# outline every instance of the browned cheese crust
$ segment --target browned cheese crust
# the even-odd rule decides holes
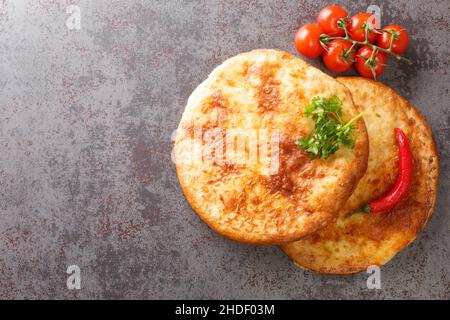
[[[349,274],[362,271],[372,265],[382,265],[386,263],[403,248],[412,242],[430,219],[435,203],[439,168],[437,154],[431,130],[422,116],[412,107],[410,103],[388,87],[378,82],[358,77],[336,78],[350,89],[355,103],[364,113],[364,117],[369,137],[370,154],[367,172],[361,180],[336,221],[318,232],[299,241],[284,245],[282,249],[298,266],[325,274]],[[391,212],[348,215],[354,210],[360,208],[365,204],[386,194],[394,185],[398,172],[398,149],[393,131],[395,127],[401,128],[408,137],[414,160],[414,174],[412,186],[408,194]]]
[[[314,122],[303,114],[303,109],[316,96],[328,97],[336,95],[343,101],[344,118],[348,120],[358,114],[348,90],[342,84],[301,60],[288,53],[276,50],[261,49],[241,54],[227,60],[213,71],[209,77],[192,92],[178,128],[174,148],[174,156],[178,177],[185,196],[194,210],[213,230],[230,239],[253,244],[277,244],[296,240],[323,227],[335,217],[353,191],[357,183],[366,170],[368,154],[368,139],[364,123],[361,119],[356,122],[354,134],[356,144],[354,149],[342,148],[327,160],[311,160],[294,142],[299,138],[314,131]],[[258,137],[249,135],[262,129],[267,130],[269,136],[274,132],[279,133],[279,169],[275,172],[268,171],[269,165],[260,161],[243,164],[236,160],[240,154],[248,160],[250,147],[225,161],[189,161],[200,150],[217,150],[217,144],[226,139],[230,129],[239,129],[260,147]],[[217,139],[202,139],[202,135],[213,130],[217,133]],[[201,124],[200,135],[194,133]]]

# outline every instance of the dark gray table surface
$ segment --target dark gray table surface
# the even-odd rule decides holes
[[[276,246],[257,247],[235,243],[216,235],[191,210],[180,189],[171,158],[171,136],[178,123],[190,92],[222,61],[240,52],[258,48],[279,48],[293,53],[292,40],[297,27],[312,20],[327,1],[137,1],[72,0],[62,1],[2,0],[0,7],[0,298],[296,298],[450,298],[450,276],[449,158],[450,1],[336,1],[353,13],[364,11],[371,4],[380,6],[382,23],[400,23],[409,29],[411,40],[407,55],[415,61],[413,67],[392,62],[381,79],[411,101],[424,115],[433,129],[441,159],[440,185],[434,217],[415,242],[381,269],[382,289],[370,290],[366,287],[367,273],[344,277],[321,276],[295,268]],[[70,264],[81,267],[81,290],[68,290],[66,269]],[[69,3],[80,7],[81,30],[69,30],[65,23],[70,15],[65,12]],[[309,62],[324,70],[318,58]]]

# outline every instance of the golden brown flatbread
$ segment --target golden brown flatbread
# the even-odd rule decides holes
[[[295,242],[283,245],[282,249],[298,266],[325,274],[349,274],[362,271],[371,265],[382,265],[386,263],[402,249],[413,241],[429,220],[432,214],[436,198],[438,174],[438,158],[431,130],[422,116],[412,107],[410,103],[388,87],[379,82],[358,77],[344,77],[336,79],[350,89],[355,103],[364,113],[363,117],[365,121],[369,137],[370,154],[367,172],[361,180],[336,221],[318,232]],[[412,186],[408,194],[391,212],[348,215],[354,210],[360,208],[365,204],[384,195],[392,188],[398,173],[398,150],[393,130],[396,127],[402,128],[408,138],[414,158],[414,176]]]
[[[347,88],[331,77],[290,54],[282,51],[261,49],[237,55],[227,60],[213,71],[210,75],[190,96],[177,131],[174,152],[178,177],[186,198],[192,207],[211,228],[224,236],[238,241],[257,244],[277,244],[298,239],[323,227],[335,217],[353,191],[366,169],[368,153],[368,140],[364,122],[360,119],[355,124],[354,137],[357,143],[353,149],[343,147],[327,160],[312,159],[295,144],[296,139],[313,132],[314,122],[303,114],[303,109],[315,96],[330,97],[335,95],[343,101],[344,118],[348,120],[358,114]],[[224,151],[221,147],[234,139],[231,133],[237,131],[252,143],[223,160],[219,155],[227,155],[228,148]],[[255,144],[260,156],[268,139],[260,139],[264,136],[278,139],[279,145],[268,153],[273,161],[241,161],[253,157]]]

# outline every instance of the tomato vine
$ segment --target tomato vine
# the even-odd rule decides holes
[[[372,54],[369,58],[359,57],[365,60],[365,65],[370,68],[375,78],[375,67],[381,64],[375,60],[378,52],[382,52],[387,55],[391,56],[397,60],[411,65],[412,61],[392,51],[392,47],[394,40],[398,39],[399,35],[399,32],[395,30],[377,30],[371,25],[365,22],[361,27],[365,33],[365,41],[358,41],[351,38],[347,29],[348,23],[344,18],[340,18],[337,23],[338,27],[339,28],[344,30],[345,34],[344,36],[332,36],[325,34],[321,34],[319,38],[320,45],[326,50],[329,43],[334,40],[341,40],[346,41],[352,44],[350,48],[342,54],[343,58],[350,56],[351,51],[357,46],[366,46],[373,49]],[[369,32],[373,32],[379,34],[386,33],[390,34],[390,41],[388,49],[383,48],[375,44],[369,42]]]

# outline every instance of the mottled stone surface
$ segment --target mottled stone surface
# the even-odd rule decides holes
[[[366,288],[367,274],[345,277],[327,277],[296,269],[276,246],[256,247],[234,243],[214,234],[192,211],[181,192],[170,156],[172,131],[177,127],[188,96],[216,65],[239,52],[257,48],[278,48],[291,52],[293,34],[299,25],[312,20],[326,1],[196,1],[2,0],[0,8],[0,298],[9,298],[301,298],[450,298],[450,219],[449,113],[450,1],[336,1],[353,13],[364,10],[372,3],[381,6],[383,23],[402,23],[411,33],[411,45],[406,54],[416,62],[413,66],[401,65],[393,61],[381,80],[405,96],[421,111],[432,126],[441,158],[440,187],[435,215],[426,229],[411,246],[382,268],[382,289],[374,291]],[[83,289],[71,291],[66,288],[66,268],[73,263],[81,267]],[[81,30],[69,30],[66,26],[68,4],[77,4],[81,10]],[[324,70],[318,59],[313,64]]]

